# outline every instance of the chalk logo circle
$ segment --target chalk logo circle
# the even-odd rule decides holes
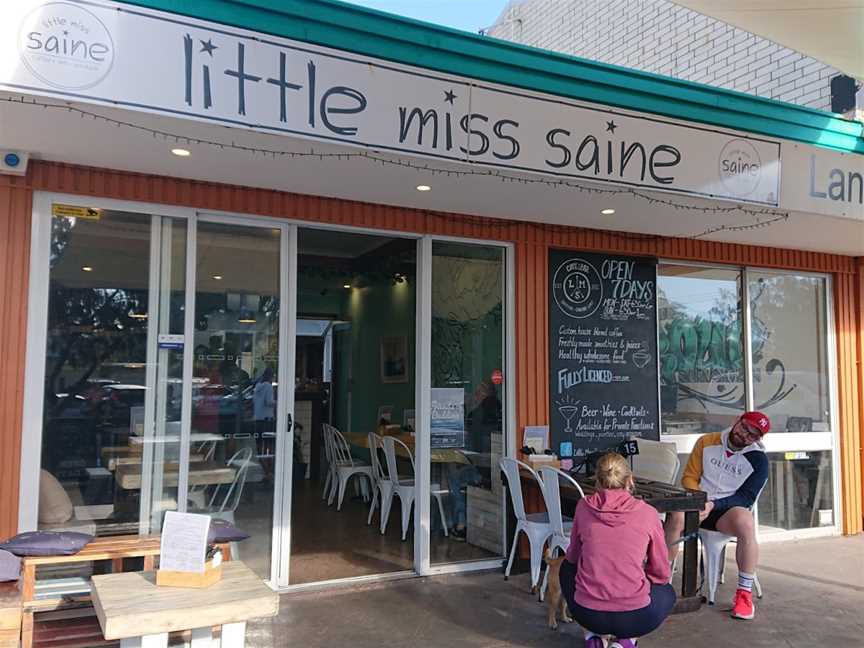
[[[582,259],[574,258],[562,263],[556,270],[553,276],[553,298],[560,311],[566,316],[577,319],[589,317],[599,308],[603,298],[603,286],[599,272],[593,265]]]
[[[18,48],[20,59],[28,70],[37,78],[52,87],[65,90],[80,90],[92,87],[104,80],[113,67],[115,52],[113,40],[105,24],[93,13],[79,6],[62,2],[54,2],[44,4],[30,12],[20,24],[18,39]]]
[[[744,139],[733,139],[728,142],[721,151],[718,161],[718,175],[723,186],[732,196],[744,198],[754,193],[758,187],[762,178],[762,163],[760,155],[752,143]]]

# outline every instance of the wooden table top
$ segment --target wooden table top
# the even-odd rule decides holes
[[[119,456],[111,457],[103,454],[103,460],[107,469],[112,472],[119,466],[124,465],[133,465],[140,466],[143,462],[143,457],[139,455]],[[189,459],[191,463],[204,462],[204,455],[196,453],[191,453]],[[176,461],[172,462],[164,462],[168,464],[176,464]]]
[[[229,484],[233,481],[236,472],[234,468],[213,462],[197,462],[190,465],[188,480],[189,485],[206,485]],[[141,490],[141,464],[128,464],[116,466],[115,478],[120,487],[126,490]],[[163,471],[163,487],[177,487],[179,478],[179,463],[167,463],[162,465]]]
[[[701,511],[707,500],[707,495],[704,491],[689,490],[679,486],[643,479],[636,477],[635,482],[634,498],[641,499],[655,508],[661,513],[673,511]],[[586,495],[593,494],[596,490],[594,479],[583,476],[573,476]],[[562,493],[564,488],[562,484]]]
[[[703,491],[689,490],[679,486],[643,479],[636,477],[635,482],[634,498],[641,499],[655,508],[661,513],[673,511],[702,511],[707,500],[707,494]],[[587,496],[597,491],[593,477],[571,474]],[[581,499],[577,490],[562,480],[560,487],[562,499],[571,501]],[[523,481],[534,481],[531,475],[522,469],[521,474]]]
[[[106,640],[114,640],[242,622],[257,618],[273,617],[278,614],[279,601],[278,594],[265,585],[262,580],[240,561],[223,563],[222,580],[207,588],[199,589],[168,587],[158,587],[155,582],[155,572],[129,572],[94,576],[92,593],[93,604]]]

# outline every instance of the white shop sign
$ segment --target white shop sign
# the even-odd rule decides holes
[[[788,142],[783,142],[783,155],[781,207],[795,210],[864,221],[864,155],[846,154]]]
[[[18,64],[0,66],[0,89],[197,119],[226,125],[477,165],[766,205],[778,205],[780,176],[780,142],[681,122],[482,83],[179,16],[108,2],[21,0],[4,7],[0,33],[0,60]]]

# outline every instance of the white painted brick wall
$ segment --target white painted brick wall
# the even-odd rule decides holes
[[[768,40],[665,0],[522,0],[512,2],[502,14],[497,23],[486,32],[489,36],[540,47],[586,58],[707,84],[824,110],[830,110],[830,79],[840,73],[834,68]]]

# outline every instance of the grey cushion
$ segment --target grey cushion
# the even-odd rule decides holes
[[[244,540],[250,537],[250,535],[238,529],[228,521],[219,519],[212,519],[210,523],[208,535],[208,541],[210,544],[219,543],[234,542]]]
[[[20,573],[20,558],[7,551],[0,550],[0,582],[14,581],[18,580]]]
[[[0,549],[8,551],[18,556],[38,556],[71,555],[76,554],[93,539],[93,535],[68,531],[35,531],[20,534],[0,544]]]

